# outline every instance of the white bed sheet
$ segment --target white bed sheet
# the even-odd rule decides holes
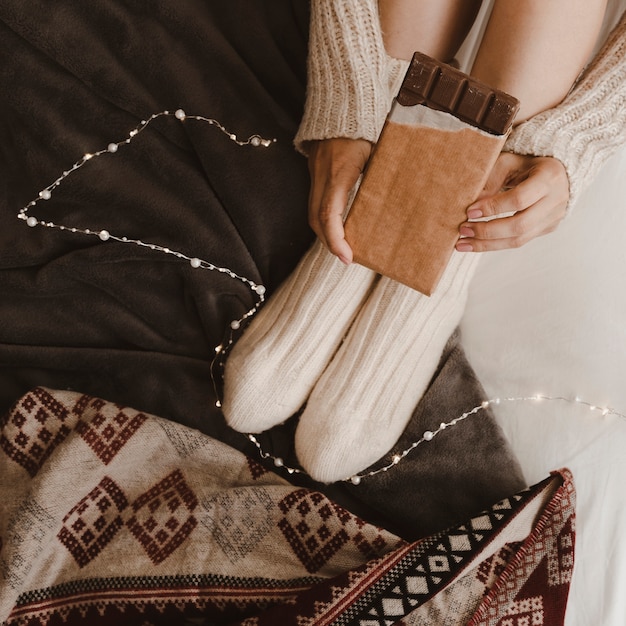
[[[566,466],[573,472],[577,491],[577,534],[574,569],[566,619],[566,626],[622,626],[626,625],[626,478],[626,418],[575,402],[576,398],[626,415],[626,146],[608,162],[556,232],[527,244],[524,248],[483,255],[471,286],[467,308],[461,325],[463,346],[490,398],[529,397],[538,394],[565,398],[569,401],[503,401],[495,407],[496,416],[519,459],[529,484],[542,479],[551,471]],[[493,0],[484,4],[478,23],[459,58],[465,67],[470,62]],[[610,0],[599,46],[626,8],[626,0]]]
[[[594,405],[626,414],[626,248],[623,235],[626,231],[626,149],[610,161],[557,232],[537,240],[522,249],[484,255],[472,284],[467,308],[462,325],[462,339],[469,359],[491,398],[530,396],[538,394],[585,400]],[[626,418],[572,402],[554,401],[503,402],[496,407],[496,414],[519,459],[529,484],[538,481],[553,469],[567,467],[573,472],[577,491],[577,531],[576,558],[566,622],[567,626],[624,626],[626,622],[626,464]]]

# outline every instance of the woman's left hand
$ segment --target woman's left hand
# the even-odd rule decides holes
[[[459,229],[461,237],[455,247],[462,252],[485,252],[520,247],[535,238],[554,231],[565,216],[569,197],[569,180],[564,166],[558,159],[551,157],[525,156],[503,152],[499,157],[478,200],[467,208],[468,221],[464,222]],[[473,221],[488,217],[488,221]]]

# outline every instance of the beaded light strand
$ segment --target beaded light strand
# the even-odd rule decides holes
[[[128,136],[119,141],[109,143],[107,147],[92,153],[86,153],[59,177],[39,192],[37,197],[19,210],[17,218],[25,221],[29,227],[41,226],[72,233],[98,237],[102,242],[111,241],[134,245],[173,256],[189,263],[192,268],[218,272],[226,275],[247,285],[257,298],[255,304],[239,318],[230,322],[230,330],[226,341],[215,348],[216,354],[211,364],[211,373],[213,385],[217,396],[217,386],[213,372],[215,363],[226,352],[233,342],[233,332],[239,329],[245,320],[253,316],[265,300],[266,287],[238,274],[228,268],[218,266],[197,256],[190,256],[165,246],[128,237],[116,235],[105,229],[83,229],[40,219],[28,213],[41,201],[50,200],[54,191],[71,175],[93,159],[106,155],[114,155],[122,148],[130,143],[155,120],[161,117],[172,116],[180,122],[190,119],[207,123],[214,126],[238,146],[269,147],[277,139],[267,139],[255,134],[242,141],[216,120],[198,115],[187,115],[182,108],[172,112],[167,110],[156,113],[143,120],[129,132]],[[218,398],[216,404],[219,408],[221,404]]]
[[[442,422],[436,430],[425,430],[420,439],[412,443],[404,450],[393,455],[389,460],[387,464],[377,469],[354,475],[340,482],[350,482],[354,485],[359,485],[363,479],[388,471],[397,465],[420,445],[430,442],[445,430],[492,406],[496,406],[503,403],[534,402],[550,401],[581,405],[586,407],[592,412],[598,412],[603,417],[611,415],[626,419],[625,415],[609,407],[592,404],[578,397],[570,398],[559,396],[549,396],[541,394],[537,394],[530,396],[525,396],[498,398],[486,400],[452,420],[448,422]],[[263,451],[257,438],[252,434],[247,434],[248,439],[257,447],[260,457],[266,460],[272,460],[276,468],[283,468],[290,474],[306,474],[301,469],[286,466],[282,458],[273,456]]]
[[[40,226],[83,235],[96,236],[103,242],[112,241],[135,245],[173,256],[187,262],[195,269],[202,269],[222,273],[247,285],[258,298],[253,306],[238,319],[231,321],[227,340],[215,348],[215,356],[211,364],[211,373],[216,394],[216,406],[221,407],[215,379],[213,375],[214,365],[218,358],[223,358],[233,342],[233,334],[245,321],[256,313],[265,299],[265,287],[225,267],[221,267],[195,256],[190,256],[165,246],[123,236],[116,235],[105,229],[82,229],[39,219],[28,212],[40,202],[48,200],[52,197],[52,192],[59,187],[66,178],[84,166],[88,161],[106,154],[112,155],[117,153],[119,149],[132,142],[155,119],[165,116],[173,116],[181,122],[190,119],[201,121],[214,126],[239,146],[268,147],[277,139],[266,139],[256,134],[252,135],[245,140],[239,140],[235,134],[231,133],[215,119],[197,115],[187,115],[181,108],[173,112],[166,110],[152,115],[133,128],[123,140],[109,143],[106,148],[92,153],[87,153],[54,181],[38,193],[37,197],[19,210],[17,217],[25,222],[30,227]],[[574,398],[538,394],[531,396],[496,398],[487,400],[448,422],[442,422],[437,429],[424,431],[420,439],[410,444],[405,450],[392,456],[387,464],[377,469],[352,476],[343,481],[359,485],[363,479],[388,471],[397,465],[420,445],[430,442],[444,431],[492,406],[507,402],[546,401],[556,401],[585,406],[592,412],[598,412],[603,416],[613,415],[626,419],[625,415],[612,408],[592,404],[578,397]],[[283,459],[264,452],[257,438],[251,433],[247,437],[257,448],[262,459],[272,460],[276,468],[284,468],[289,474],[300,474],[305,473],[300,469],[286,466]]]

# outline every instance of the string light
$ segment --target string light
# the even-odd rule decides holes
[[[497,398],[486,400],[452,420],[448,422],[442,422],[437,429],[425,431],[419,439],[412,443],[404,450],[391,456],[386,464],[374,470],[354,475],[341,482],[350,482],[354,485],[359,485],[363,480],[388,471],[396,466],[419,446],[431,442],[445,430],[456,425],[490,407],[508,403],[535,402],[560,402],[587,407],[590,412],[598,412],[603,417],[611,415],[626,419],[625,415],[610,407],[593,404],[586,401],[577,396],[573,399],[562,396],[550,396],[542,394],[536,394],[529,396],[524,396]],[[284,468],[289,474],[305,474],[300,468],[287,467],[281,457],[275,457],[263,451],[258,439],[252,433],[246,436],[257,448],[261,457],[266,460],[272,460],[276,468]]]
[[[116,234],[105,228],[79,228],[41,219],[28,213],[40,203],[50,200],[58,187],[70,176],[82,168],[90,161],[104,155],[118,155],[121,149],[133,141],[155,120],[162,117],[174,117],[177,121],[195,120],[214,126],[238,146],[270,147],[277,139],[266,139],[255,133],[243,141],[227,130],[224,126],[214,119],[198,115],[187,115],[182,108],[172,112],[167,110],[156,113],[143,120],[129,132],[127,137],[115,142],[108,143],[106,147],[95,152],[87,152],[68,169],[64,171],[58,178],[41,190],[33,200],[19,210],[17,217],[31,227],[41,226],[71,233],[97,237],[103,242],[115,241],[121,243],[134,245],[173,256],[188,263],[192,268],[218,272],[247,285],[257,299],[253,306],[238,319],[231,321],[226,343],[216,347],[216,353],[210,367],[213,386],[217,397],[217,384],[214,373],[215,365],[223,365],[224,355],[233,343],[233,333],[241,327],[244,322],[255,314],[265,299],[266,288],[228,268],[216,265],[197,256],[191,256],[162,245]],[[217,399],[216,406],[221,407],[221,402]]]

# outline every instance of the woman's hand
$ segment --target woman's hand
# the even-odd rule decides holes
[[[564,165],[558,160],[551,157],[524,156],[502,152],[498,158],[482,194],[467,210],[468,220],[460,226],[460,238],[456,245],[456,249],[463,252],[470,251],[481,252],[520,247],[535,238],[554,231],[565,215],[569,196],[569,181]],[[473,221],[488,217],[489,221]]]
[[[344,236],[343,218],[351,192],[363,171],[371,153],[372,143],[362,139],[333,138],[312,142],[308,159],[311,182],[311,189],[309,197],[309,224],[326,247],[343,262],[347,264],[352,263],[352,251]]]

